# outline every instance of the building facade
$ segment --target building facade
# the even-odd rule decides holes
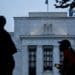
[[[58,41],[65,39],[69,39],[71,42],[73,49],[75,46],[75,24],[74,26],[75,22],[75,17],[67,17],[67,13],[65,12],[30,12],[28,17],[14,17],[14,26],[15,24],[14,39],[13,37],[15,44],[16,42],[16,45],[18,52],[14,55],[15,59],[15,66],[14,75],[60,75],[59,71],[54,65],[57,63],[62,63],[63,59],[63,53],[59,51],[58,44],[59,46]]]

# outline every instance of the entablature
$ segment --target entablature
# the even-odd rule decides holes
[[[75,35],[20,35],[20,39],[62,39],[60,38],[69,39],[75,39]]]

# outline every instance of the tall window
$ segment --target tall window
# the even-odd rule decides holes
[[[63,52],[64,51],[60,51],[60,64],[64,63],[63,62],[63,57],[64,59]]]
[[[52,24],[44,24],[44,33],[47,34],[52,34]]]
[[[53,52],[53,46],[51,45],[46,45],[48,46],[43,46],[43,50],[44,48],[43,53],[43,55],[44,59],[43,57],[44,62],[43,67],[44,67],[44,71],[48,70],[52,70],[52,64]]]
[[[36,75],[36,46],[28,46],[29,54],[29,75]]]

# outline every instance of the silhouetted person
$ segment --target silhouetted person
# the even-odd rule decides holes
[[[60,43],[59,47],[60,51],[63,51],[63,58],[64,56],[63,60],[63,64],[60,64],[58,67],[57,65],[58,70],[59,68],[60,70],[61,75],[75,75],[75,52],[71,46],[71,45],[70,41],[65,39],[66,40],[59,41],[59,45]]]
[[[13,70],[15,66],[15,62],[13,56],[13,54],[17,52],[17,50],[9,34],[5,29],[4,31],[4,27],[6,23],[6,20],[4,16],[0,16],[0,75],[12,75]]]

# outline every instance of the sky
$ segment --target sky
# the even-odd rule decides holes
[[[6,17],[7,21],[5,28],[7,31],[12,32],[14,31],[14,17],[23,17],[28,16],[28,13],[31,12],[47,12],[47,5],[45,4],[45,0],[0,0],[0,15],[4,15]],[[48,0],[49,2],[49,12],[66,12],[69,10],[67,9],[59,9],[61,8],[57,9],[54,7],[55,1],[56,0]]]

